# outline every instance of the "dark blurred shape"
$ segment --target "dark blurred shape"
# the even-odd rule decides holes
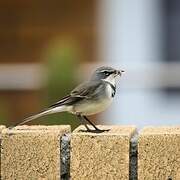
[[[77,1],[69,0],[54,0],[50,1],[44,0],[34,1],[36,0],[28,1],[17,0],[11,1],[0,0],[0,57],[1,57],[0,61],[4,63],[21,62],[39,62],[40,52],[44,46],[48,43],[48,41],[58,36],[70,36],[77,39],[77,41],[81,43],[82,47],[85,52],[85,56],[86,60],[93,60],[92,56],[95,54],[95,50],[94,45],[95,44],[96,32],[95,28],[96,24],[95,18],[96,2],[95,0],[75,0]]]
[[[81,0],[74,1],[72,0],[63,0],[41,1],[43,0],[35,1],[24,1],[20,0],[8,1],[0,0],[0,64],[14,65],[23,63],[28,65],[32,63],[44,66],[44,58],[40,58],[44,54],[47,49],[46,47],[51,47],[50,43],[54,40],[59,41],[56,39],[66,39],[73,40],[80,50],[82,58],[77,58],[83,63],[85,62],[96,61],[96,42],[97,38],[96,21],[96,11],[97,1]],[[55,95],[52,91],[47,93],[50,98],[51,94],[53,97],[43,103],[45,96],[43,88],[39,89],[9,89],[5,87],[0,87],[0,104],[4,107],[0,111],[0,123],[2,124],[6,119],[6,125],[12,125],[26,117],[39,111],[44,107],[57,100],[67,93],[64,93],[72,88],[66,84],[64,86],[61,79],[59,80],[65,88]],[[45,124],[45,120],[40,122]],[[10,75],[15,79],[13,74]],[[57,65],[49,65],[53,67]],[[37,123],[33,121],[32,124]],[[56,116],[55,114],[50,117]],[[64,68],[67,66],[61,66]]]
[[[180,60],[180,49],[179,51],[180,43],[180,20],[179,22],[180,16],[180,1],[178,0],[165,0],[164,3],[165,8],[164,10],[165,26],[164,30],[166,34],[165,39],[166,49],[164,53],[165,53],[165,58],[164,60],[168,62],[179,62]]]
[[[178,0],[164,0],[164,11],[165,29],[164,27],[165,35],[165,46],[164,57],[166,57],[162,60],[169,63],[176,63],[180,62],[180,49],[179,51],[180,43],[180,20],[179,22],[180,16],[180,1]],[[178,96],[180,96],[180,87],[167,87],[163,89],[163,92],[166,97],[166,98],[170,99],[174,97],[175,98]]]

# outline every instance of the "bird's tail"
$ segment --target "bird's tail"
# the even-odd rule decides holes
[[[62,107],[57,107],[48,109],[36,114],[26,118],[21,122],[12,127],[11,128],[15,127],[19,125],[22,125],[33,120],[49,114],[53,114],[54,113],[66,111],[66,110],[64,106],[60,106]]]

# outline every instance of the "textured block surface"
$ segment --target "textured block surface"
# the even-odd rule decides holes
[[[0,143],[1,141],[1,134],[2,130],[6,128],[4,125],[0,125]]]
[[[130,140],[131,136],[135,133],[135,127],[119,126],[97,126],[101,129],[110,129],[110,131],[101,133],[96,133],[82,132],[79,130],[84,130],[84,126],[80,126],[72,133],[71,142],[71,178],[74,180],[94,180],[99,179],[106,180],[116,179],[114,180],[120,179],[124,180],[129,179],[129,156]]]
[[[5,127],[4,125],[0,125],[0,134]]]
[[[60,179],[60,139],[63,134],[70,132],[70,126],[21,126],[10,130],[5,128],[2,132],[1,151],[1,179],[11,180],[14,179],[19,179],[23,180],[32,179]]]
[[[151,127],[147,127],[142,130],[139,137],[138,144],[138,174],[139,180],[180,180],[180,127],[161,127],[155,128]]]
[[[1,134],[2,130],[6,127],[4,125],[0,125],[0,148],[1,146]],[[1,171],[1,156],[0,158],[0,173]],[[1,155],[1,151],[0,149],[0,153]]]

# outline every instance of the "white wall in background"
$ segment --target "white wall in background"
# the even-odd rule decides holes
[[[0,90],[35,90],[39,89],[43,87],[45,83],[45,69],[42,64],[36,63],[22,63],[16,64],[18,63],[14,64],[1,64],[0,67]]]
[[[157,72],[165,71],[164,64],[160,63],[163,56],[161,51],[163,43],[163,19],[161,13],[161,1],[153,0],[149,1],[141,0],[101,0],[99,2],[98,15],[99,37],[99,57],[97,57],[105,63],[103,64],[108,64],[118,68],[118,67],[122,67],[126,72],[118,84],[117,94],[115,100],[112,105],[99,119],[107,120],[100,123],[115,124],[134,124],[140,127],[147,125],[156,125],[179,124],[180,120],[180,111],[179,113],[180,101],[179,97],[171,102],[168,101],[158,89],[162,84],[163,77]],[[129,83],[128,79],[131,79],[132,87]]]

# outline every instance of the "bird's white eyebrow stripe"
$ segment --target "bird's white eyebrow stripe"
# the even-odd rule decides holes
[[[115,71],[111,70],[103,70],[99,72],[106,72],[113,73]]]

